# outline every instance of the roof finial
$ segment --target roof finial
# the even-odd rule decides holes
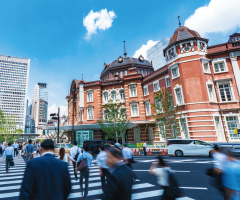
[[[123,54],[126,59],[127,55],[125,45],[125,41],[123,41],[124,43],[124,54]]]
[[[83,79],[83,73],[82,75],[82,81]]]
[[[179,24],[180,27],[181,25],[180,16],[178,16]]]

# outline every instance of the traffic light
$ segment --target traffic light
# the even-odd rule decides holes
[[[51,113],[50,116],[56,116],[58,114],[54,113]]]
[[[51,118],[54,120],[58,120],[58,116],[54,117]]]

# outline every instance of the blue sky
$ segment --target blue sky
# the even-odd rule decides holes
[[[109,63],[117,58],[118,56],[123,54],[123,40],[125,40],[128,55],[133,56],[136,51],[150,40],[158,41],[166,37],[170,37],[178,26],[177,16],[180,15],[182,23],[187,25],[199,32],[205,37],[210,39],[209,45],[226,42],[229,35],[234,32],[239,32],[239,11],[233,12],[239,5],[240,0],[186,0],[182,1],[176,0],[151,0],[147,1],[141,0],[124,0],[120,1],[106,0],[73,0],[69,1],[65,0],[43,0],[39,1],[35,0],[13,0],[3,1],[0,1],[0,54],[19,57],[30,58],[31,61],[28,96],[32,98],[33,86],[38,82],[44,82],[48,83],[49,93],[49,105],[51,113],[58,106],[65,106],[65,97],[68,93],[72,79],[81,79],[82,73],[85,80],[91,80],[98,79],[103,66],[104,62]],[[97,25],[95,23],[95,32],[87,36],[88,21],[84,26],[83,21],[87,15],[91,21],[91,12],[96,16],[101,16],[102,9],[106,9],[105,14],[114,14],[111,19],[100,18]],[[237,17],[237,21],[231,19]],[[227,11],[223,9],[232,9]],[[222,19],[223,23],[219,23]]]

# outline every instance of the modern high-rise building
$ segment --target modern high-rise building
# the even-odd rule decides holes
[[[166,38],[162,40],[155,44],[154,46],[147,50],[147,59],[150,61],[152,61],[152,64],[155,70],[160,68],[166,65],[167,64],[166,60],[163,55],[163,49],[167,47],[169,41],[170,40]]]
[[[7,56],[0,55],[0,108],[4,114],[9,116],[14,119],[17,124],[17,128],[22,129],[24,132],[25,127],[26,109],[27,93],[29,73],[30,63],[30,59],[22,58]]]
[[[35,133],[40,133],[40,135],[42,131],[42,127],[47,126],[47,120],[48,102],[48,93],[47,84],[45,83],[39,83],[35,85],[33,94],[32,113],[32,119],[34,120],[35,124]]]

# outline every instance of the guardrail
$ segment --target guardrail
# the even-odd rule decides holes
[[[146,151],[147,155],[167,155],[168,153],[168,152],[167,148],[146,148]],[[131,148],[132,152],[133,150],[134,155],[144,155],[144,153],[143,148]]]

